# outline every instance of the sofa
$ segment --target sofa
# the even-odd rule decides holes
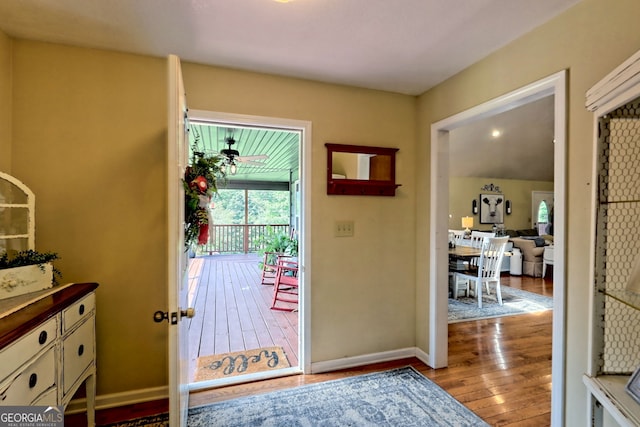
[[[527,236],[522,237],[514,237],[509,239],[513,244],[513,248],[519,248],[522,253],[522,274],[535,277],[542,277],[544,248],[547,243],[544,237]]]
[[[504,234],[509,236],[512,237],[521,237],[525,236],[530,237],[537,237],[539,232],[535,229],[525,229],[517,230],[505,229]]]

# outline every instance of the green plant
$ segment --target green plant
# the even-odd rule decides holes
[[[203,152],[196,150],[200,135],[196,134],[193,146],[193,153],[190,165],[186,168],[183,182],[185,194],[185,247],[189,250],[195,243],[204,244],[208,241],[210,217],[209,205],[213,196],[217,191],[217,178],[225,176],[220,167],[223,158],[217,155],[208,156]]]
[[[34,250],[24,250],[16,253],[10,256],[9,253],[5,253],[0,256],[0,270],[4,269],[34,265],[39,265],[40,270],[44,272],[44,264],[51,263],[59,258],[58,254],[53,252],[38,252]],[[61,273],[54,265],[53,270],[53,283],[58,285],[58,279],[62,277]]]
[[[261,242],[263,249],[262,254],[269,253],[284,254],[292,256],[298,256],[298,240],[294,237],[290,237],[287,233],[274,231],[272,227],[268,226],[267,227],[265,235]],[[267,260],[267,263],[273,264],[275,261],[275,254],[273,260]],[[260,267],[262,268],[264,263],[261,260]]]

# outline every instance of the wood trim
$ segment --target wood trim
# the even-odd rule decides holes
[[[608,74],[591,88],[586,93],[586,107],[588,111],[596,112],[605,106],[613,102],[616,106],[621,105],[633,99],[633,94],[631,98],[625,99],[620,98],[635,91],[629,91],[630,88],[640,83],[640,51],[638,51]]]

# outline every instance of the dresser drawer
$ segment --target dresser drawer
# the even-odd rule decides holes
[[[75,324],[85,317],[95,309],[95,294],[93,292],[62,311],[62,329],[63,333],[69,331],[73,326]]]
[[[56,381],[56,370],[55,349],[53,346],[34,361],[34,362],[22,368],[20,372],[16,372],[15,375],[11,375],[0,387],[0,403],[2,406],[13,405],[28,405],[41,398],[51,387],[55,387]]]
[[[66,394],[81,375],[94,360],[94,344],[95,340],[94,335],[94,318],[91,316],[68,336],[63,338],[62,348],[63,378],[63,393]]]
[[[22,365],[41,351],[48,347],[55,342],[58,336],[58,324],[59,315],[50,319],[5,348],[0,351],[0,383],[8,376]]]
[[[31,403],[32,406],[54,406],[58,405],[57,398],[57,387],[54,386],[39,396],[36,400]]]

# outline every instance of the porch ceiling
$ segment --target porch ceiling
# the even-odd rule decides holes
[[[197,150],[203,151],[208,155],[219,154],[222,149],[229,148],[226,139],[231,136],[235,141],[231,148],[237,150],[240,154],[240,158],[237,162],[237,172],[234,176],[227,172],[227,177],[230,182],[244,181],[263,182],[292,182],[298,178],[300,132],[252,127],[240,127],[198,122],[190,122],[190,146],[196,144]],[[266,159],[249,162],[243,162],[242,157],[266,155]]]

